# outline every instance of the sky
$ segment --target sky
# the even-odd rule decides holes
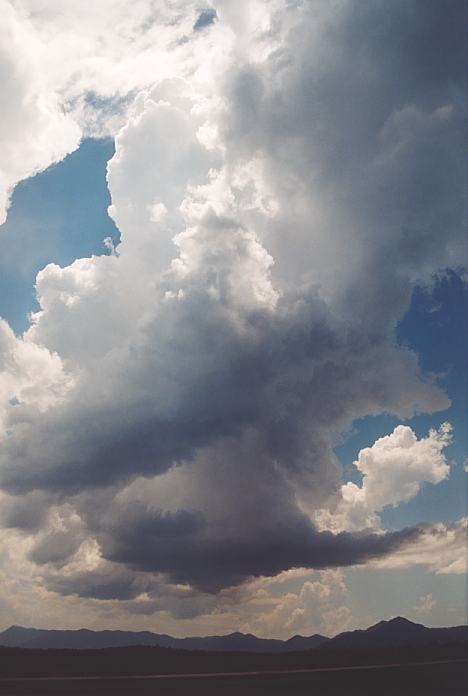
[[[107,0],[65,4],[56,0],[1,0],[0,75],[5,103],[0,137],[0,630],[12,624],[49,628],[104,628],[147,629],[179,636],[248,632],[267,637],[336,633],[400,615],[430,626],[456,625],[466,618],[467,430],[467,247],[464,234],[466,173],[463,152],[466,95],[463,28],[466,12],[462,1],[387,0],[218,0],[199,4],[186,0]]]

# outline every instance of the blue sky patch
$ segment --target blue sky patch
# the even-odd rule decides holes
[[[76,258],[109,253],[102,241],[108,236],[118,243],[119,232],[107,213],[110,197],[106,182],[106,164],[114,152],[113,140],[84,140],[79,149],[62,162],[19,184],[15,189],[6,222],[0,228],[0,241],[2,252],[0,259],[0,315],[6,319],[18,334],[28,327],[28,313],[38,309],[34,291],[35,278],[38,272],[51,262],[64,266],[73,262]]]

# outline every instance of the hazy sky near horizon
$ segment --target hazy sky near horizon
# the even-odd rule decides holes
[[[5,105],[0,135],[0,626],[145,628],[180,635],[248,631],[265,636],[338,632],[400,614],[429,625],[459,624],[466,614],[467,302],[463,143],[466,105],[463,2],[430,0],[214,0],[200,4],[184,0],[105,0],[65,4],[57,0],[0,0],[0,77]]]

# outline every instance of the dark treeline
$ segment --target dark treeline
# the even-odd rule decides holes
[[[424,661],[454,660],[468,657],[467,645],[461,642],[441,645],[435,643],[422,647],[415,647],[367,650],[339,650],[329,651],[325,649],[281,654],[189,651],[166,648],[141,646],[120,648],[108,648],[95,650],[0,648],[0,677],[6,678],[21,677],[118,676],[165,674],[215,673],[253,671],[275,671],[360,665],[404,663],[408,664]]]

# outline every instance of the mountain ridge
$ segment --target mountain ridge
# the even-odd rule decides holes
[[[381,621],[367,628],[343,632],[331,638],[317,634],[309,636],[295,635],[286,640],[265,638],[239,632],[223,635],[176,638],[166,634],[159,634],[149,631],[130,631],[106,629],[98,631],[90,629],[41,629],[13,626],[0,633],[0,646],[11,647],[48,649],[53,648],[88,649],[139,646],[154,646],[194,650],[280,653],[325,648],[351,649],[401,647],[408,645],[418,646],[433,643],[444,644],[457,641],[468,642],[468,625],[438,628],[430,628],[401,617],[396,617],[392,619]]]

